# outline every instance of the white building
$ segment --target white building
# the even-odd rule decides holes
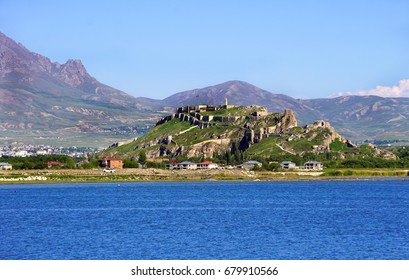
[[[218,164],[217,163],[209,162],[200,162],[202,163],[198,163],[197,165],[199,169],[215,169],[219,168]]]
[[[16,158],[17,157],[25,157],[29,156],[29,154],[26,150],[22,150],[15,153]]]
[[[304,164],[304,169],[309,170],[323,170],[323,164],[321,162],[313,161],[309,161]]]
[[[12,170],[12,165],[8,163],[2,162],[0,162],[0,170]]]
[[[296,164],[294,162],[288,161],[284,161],[280,163],[281,167],[286,170],[295,169],[297,168]]]
[[[177,164],[178,169],[187,169],[194,170],[198,168],[196,163],[191,162],[187,161],[182,162]]]
[[[250,160],[250,161],[245,162],[238,166],[239,168],[248,169],[252,169],[256,166],[261,167],[262,165],[262,163],[254,160]]]

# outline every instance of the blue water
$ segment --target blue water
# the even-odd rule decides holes
[[[366,181],[274,182],[251,182],[147,183],[20,185],[0,185],[0,259],[409,259],[409,180],[371,180]]]

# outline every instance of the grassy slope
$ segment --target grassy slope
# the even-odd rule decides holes
[[[163,138],[169,135],[173,135],[173,140],[179,145],[189,146],[204,141],[212,139],[216,139],[227,131],[233,130],[232,137],[234,137],[236,132],[238,133],[241,127],[237,125],[230,125],[226,126],[221,124],[203,129],[195,128],[179,135],[179,133],[193,127],[189,122],[183,122],[178,119],[174,119],[153,128],[147,133],[135,141],[134,142],[117,147],[109,148],[99,154],[105,156],[114,154],[117,156],[129,156],[136,153],[134,148],[138,145],[138,150],[151,150],[156,148],[156,145],[145,149],[140,149],[140,147],[147,144],[152,141],[159,138]],[[203,113],[203,115],[226,116],[246,115],[255,110],[244,107],[236,107],[229,109],[224,109],[213,112],[209,112]]]
[[[174,138],[175,142],[180,145],[187,146],[199,143],[205,141],[213,139],[218,139],[218,135],[219,136],[223,134],[228,130],[232,130],[237,131],[241,129],[239,128],[241,127],[232,125],[227,127],[225,126],[215,126],[202,129],[196,128],[189,131]]]
[[[169,135],[173,135],[173,140],[179,145],[188,146],[212,139],[229,138],[241,139],[243,136],[243,128],[244,120],[239,124],[233,124],[219,123],[215,126],[209,127],[204,129],[194,128],[182,134],[180,132],[193,127],[189,122],[183,122],[176,118],[161,125],[155,127],[145,135],[132,143],[115,148],[108,149],[104,154],[109,155],[113,154],[120,156],[136,154],[136,150],[152,150],[158,147],[155,142]],[[282,150],[279,146],[283,147],[286,150],[292,151],[296,153],[309,152],[313,150],[313,146],[317,145],[321,145],[325,134],[330,132],[326,130],[318,131],[311,131],[307,134],[303,135],[303,127],[293,127],[287,134],[272,136],[252,145],[246,152],[247,156],[269,157],[275,155],[284,155],[288,153]],[[220,116],[218,115],[228,116],[247,115],[255,111],[256,108],[236,107],[229,109],[224,109],[213,112],[206,112],[207,115]],[[252,121],[250,124],[256,128],[274,124],[279,118],[280,114],[276,113],[262,119]],[[345,146],[345,144],[338,141],[333,144],[331,148],[335,151],[346,151],[350,149]],[[290,142],[289,139],[292,134],[303,136],[301,138],[293,137]],[[150,148],[141,148],[146,146],[150,142]]]
[[[193,126],[188,122],[182,122],[178,119],[174,119],[163,124],[159,126],[156,126],[153,128],[146,134],[142,136],[136,140],[128,144],[123,145],[118,147],[113,147],[106,150],[100,153],[103,156],[115,154],[117,156],[131,155],[131,154],[135,153],[135,147],[137,146],[139,147],[152,141],[159,137],[162,138],[168,135],[174,135]],[[156,146],[152,146],[151,149],[152,149]]]
[[[262,141],[253,145],[248,149],[246,150],[246,154],[251,157],[255,156],[260,157],[267,157],[273,154],[278,154],[282,155],[286,153],[280,149],[277,145],[280,141],[278,137],[271,137],[269,138],[263,139]]]

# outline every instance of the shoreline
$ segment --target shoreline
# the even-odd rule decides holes
[[[203,170],[168,170],[151,168],[149,169],[120,169],[112,174],[103,172],[102,169],[59,169],[37,170],[14,170],[0,171],[0,185],[5,184],[40,184],[63,183],[87,183],[110,182],[195,182],[228,181],[245,181],[249,182],[256,181],[317,181],[332,180],[339,181],[352,180],[385,179],[409,179],[409,170],[405,169],[374,169],[370,170],[366,169],[359,170],[341,169],[318,172],[316,171],[307,172],[287,171],[274,172],[270,171],[250,171],[241,169]]]

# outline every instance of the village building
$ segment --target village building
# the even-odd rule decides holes
[[[209,162],[200,162],[202,163],[198,163],[197,165],[199,169],[218,169],[219,167],[217,163]]]
[[[304,164],[304,169],[307,170],[323,170],[323,164],[321,162],[313,161],[309,161]]]
[[[0,162],[0,170],[12,170],[12,165],[8,163],[4,162]]]
[[[101,167],[106,168],[110,168],[115,169],[113,168],[122,169],[123,167],[123,160],[119,158],[111,157],[106,157],[99,160],[98,161],[98,165]]]
[[[171,169],[169,170],[178,169],[177,163],[178,164],[180,161],[179,160],[171,159],[169,161],[168,159],[168,164],[166,165],[166,169]]]
[[[51,161],[47,162],[47,164],[48,168],[59,167],[63,167],[64,165],[65,164],[57,161]]]
[[[16,157],[28,157],[32,155],[27,151],[25,150],[20,150],[22,151],[17,151],[15,154]]]
[[[177,166],[178,169],[183,169],[196,170],[198,168],[196,163],[191,162],[187,161],[184,161],[177,164]]]
[[[280,164],[282,168],[283,169],[285,170],[296,169],[297,167],[295,163],[290,161],[284,161],[280,163]]]
[[[221,109],[230,109],[235,107],[235,105],[229,105],[228,102],[227,97],[225,100],[225,104],[223,105],[218,106],[203,104],[187,106],[179,107],[176,108],[176,112],[177,114],[184,113],[191,113],[195,112],[198,113],[212,111],[217,111]]]
[[[245,162],[240,165],[236,166],[239,168],[245,169],[249,169],[249,170],[254,168],[256,166],[261,167],[262,165],[262,163],[254,160],[250,160],[250,161]]]

